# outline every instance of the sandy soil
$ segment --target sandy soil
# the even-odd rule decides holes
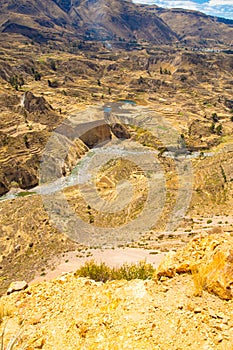
[[[85,256],[81,256],[80,252],[76,251],[66,253],[62,259],[62,261],[58,261],[54,263],[55,268],[52,270],[48,270],[43,273],[47,274],[43,276],[36,276],[31,284],[42,281],[48,281],[59,276],[64,273],[74,272],[82,265],[87,261],[94,259],[97,263],[104,262],[111,267],[116,266],[114,267],[120,266],[125,263],[136,263],[140,261],[145,260],[150,263],[155,267],[159,264],[165,253],[158,253],[153,250],[148,250],[137,248],[119,248],[115,249],[106,249],[104,250],[100,249],[92,250]]]

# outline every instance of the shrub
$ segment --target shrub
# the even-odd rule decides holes
[[[183,82],[184,82],[188,79],[187,78],[185,75],[181,75],[180,77],[180,81]]]
[[[18,89],[22,87],[24,84],[24,80],[22,76],[14,75],[15,76],[11,76],[9,80],[9,82],[12,86],[13,87],[18,91]]]
[[[52,80],[48,80],[48,86],[54,88],[60,87],[59,86],[59,82],[56,80],[50,81]]]
[[[217,113],[212,113],[212,118],[213,122],[218,122],[219,120],[218,115],[217,117]]]
[[[50,66],[53,71],[56,71],[57,70],[56,63],[53,59],[50,61]]]
[[[86,264],[76,271],[75,275],[81,277],[90,277],[92,280],[105,282],[108,280],[110,280],[111,272],[111,268],[106,265],[105,263],[101,263],[100,265],[97,265],[94,260],[91,260],[91,261],[84,263]]]
[[[41,74],[37,71],[35,71],[34,76],[35,81],[40,81],[41,79]]]
[[[219,124],[216,129],[216,133],[219,135],[223,134],[222,133],[222,126],[223,125]]]
[[[210,131],[211,133],[215,133],[215,123],[213,122],[210,127]]]
[[[34,194],[36,194],[36,192],[23,191],[16,194],[17,197],[23,197],[28,196]]]
[[[151,279],[153,276],[155,271],[152,265],[148,264],[144,261],[142,261],[137,264],[130,264],[124,263],[121,267],[117,268],[111,268],[103,262],[98,265],[94,260],[89,261],[85,263],[86,264],[76,271],[75,275],[79,277],[88,277],[93,280],[105,282],[111,280],[120,280],[124,279],[125,280],[140,279],[144,280],[147,279]]]

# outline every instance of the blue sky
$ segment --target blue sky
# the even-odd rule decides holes
[[[210,15],[221,17],[223,17],[233,19],[233,0],[132,0],[136,3],[153,4],[157,5],[161,7],[174,8],[182,8],[200,11]]]

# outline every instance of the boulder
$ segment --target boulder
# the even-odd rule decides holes
[[[229,300],[233,298],[233,245],[229,246],[228,242],[227,242],[213,250],[213,252],[207,255],[205,261],[197,267],[198,273],[202,276],[203,284],[203,289],[218,296],[222,299]]]
[[[163,276],[166,277],[174,277],[176,273],[175,253],[176,252],[170,251],[162,261],[159,265],[156,272],[157,273],[157,277],[159,278]]]
[[[16,282],[12,282],[9,287],[7,291],[7,293],[8,295],[14,293],[12,292],[17,292],[23,290],[25,290],[28,286],[27,282],[25,281],[14,281]]]
[[[220,234],[210,234],[204,233],[197,236],[193,239],[183,248],[177,251],[177,253],[169,252],[163,261],[161,262],[156,271],[156,275],[159,280],[162,276],[169,277],[173,277],[177,274],[192,273],[195,286],[199,289],[198,294],[200,294],[200,290],[205,290],[218,296],[222,299],[227,300],[233,299],[233,238],[226,233]]]
[[[88,148],[92,148],[98,145],[100,145],[111,140],[112,137],[111,132],[109,125],[104,122],[100,120],[101,121],[97,121],[80,125],[77,130],[80,136],[79,137],[84,143]]]
[[[25,93],[22,102],[24,107],[28,112],[33,113],[48,114],[48,112],[53,110],[52,108],[43,96],[38,96],[40,97],[35,96],[32,92],[28,91],[26,92]]]
[[[122,139],[129,139],[131,136],[129,132],[125,126],[121,124],[117,123],[115,123],[111,125],[111,129],[113,133],[117,138]]]
[[[2,181],[0,181],[0,196],[6,194],[7,193],[9,189],[6,184]]]

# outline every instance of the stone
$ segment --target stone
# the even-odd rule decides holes
[[[199,292],[204,289],[211,293],[216,295],[222,299],[229,300],[233,298],[233,238],[225,233],[219,234],[212,234],[210,235],[203,233],[194,238],[183,248],[177,251],[177,253],[169,252],[157,268],[156,275],[159,280],[163,276],[172,278],[177,274],[191,273],[192,271],[194,283]]]
[[[201,311],[203,310],[199,307],[196,307],[194,310],[194,312],[195,314],[203,312]]]
[[[207,257],[207,261],[204,267],[203,272],[201,271],[204,275],[204,288],[211,293],[218,295],[221,299],[228,300],[232,299],[233,297],[232,282],[233,284],[233,250],[231,250],[232,247],[227,244],[222,245],[224,246],[218,247]]]
[[[131,136],[129,132],[125,126],[121,124],[117,123],[111,125],[111,129],[113,133],[117,138],[122,139],[129,139]]]
[[[28,287],[28,283],[25,281],[14,281],[16,282],[12,282],[9,287],[7,291],[7,293],[8,295],[14,292],[16,292],[24,290]]]
[[[175,252],[169,252],[166,256],[164,260],[160,263],[156,271],[157,278],[160,279],[162,276],[167,277],[174,277],[176,272],[176,267],[174,264],[174,260]]]
[[[209,316],[213,318],[217,318],[216,312],[212,309],[209,309]]]

